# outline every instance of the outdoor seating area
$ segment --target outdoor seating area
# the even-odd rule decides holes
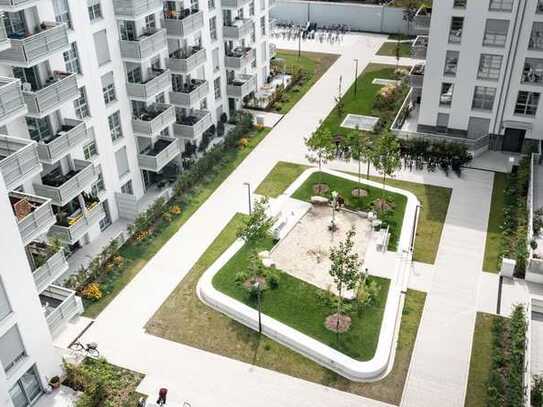
[[[43,205],[43,201],[37,201],[32,200],[31,196],[27,195],[23,195],[21,196],[13,194],[9,194],[9,198],[12,209],[15,216],[18,221],[22,220],[37,209]]]
[[[200,86],[206,83],[206,81],[202,79],[191,79],[188,81],[183,83],[182,85],[174,86],[173,91],[176,92],[186,93],[190,93],[197,89]]]
[[[76,127],[79,123],[73,125],[63,124],[60,127],[56,132],[48,132],[44,134],[40,133],[36,135],[33,134],[32,137],[33,140],[41,143],[48,144],[58,138],[64,136],[68,132]]]
[[[58,226],[68,227],[73,225],[79,221],[84,215],[82,207],[78,198],[75,198],[63,207],[54,207],[54,212],[56,216]],[[81,195],[83,199],[83,202],[87,211],[91,210],[99,204],[99,199],[91,194],[83,192]]]
[[[169,54],[169,57],[173,59],[186,59],[193,55],[202,50],[202,47],[198,46],[189,46],[191,47],[180,48]]]
[[[171,144],[174,141],[165,139],[159,138],[154,144],[150,145],[141,151],[140,154],[145,155],[152,156],[156,156]]]
[[[67,172],[63,174],[62,167],[58,166],[42,177],[42,183],[45,185],[58,188],[64,184],[79,173],[82,169],[71,169]]]

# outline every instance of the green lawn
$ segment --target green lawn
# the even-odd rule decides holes
[[[255,192],[258,194],[274,198],[280,195],[309,167],[304,165],[285,162],[278,162],[258,187]]]
[[[396,57],[396,52],[397,42],[389,41],[391,42],[385,42],[377,52],[377,55]],[[399,48],[400,50],[400,57],[411,57],[411,50],[412,42],[400,42]]]
[[[465,407],[487,407],[487,382],[492,365],[493,349],[492,343],[493,337],[492,332],[492,328],[494,320],[501,317],[495,315],[483,313],[477,313],[476,321],[471,354],[468,383],[466,393]]]
[[[375,304],[359,313],[355,312],[351,314],[352,326],[346,333],[341,334],[339,347],[337,343],[337,335],[324,326],[324,322],[327,316],[335,313],[335,309],[321,299],[325,291],[283,272],[279,272],[279,286],[275,289],[270,289],[263,292],[261,304],[263,313],[315,339],[344,353],[353,358],[364,361],[372,358],[376,349],[390,281],[386,279],[371,277],[381,288]],[[252,307],[257,308],[256,302],[249,299],[245,288],[241,287],[235,282],[236,274],[239,270],[247,269],[250,255],[254,251],[269,250],[274,246],[271,239],[257,247],[245,246],[239,250],[213,278],[213,284],[216,289],[231,297]]]
[[[220,185],[255,148],[265,136],[269,133],[270,129],[259,129],[254,136],[249,138],[249,144],[244,148],[236,151],[232,153],[231,161],[221,168],[217,174],[201,185],[200,185],[192,196],[187,206],[184,207],[181,216],[177,217],[161,234],[148,245],[144,246],[138,246],[127,243],[120,249],[119,254],[132,261],[120,277],[108,283],[113,287],[111,293],[103,297],[98,301],[87,304],[83,315],[90,318],[96,318],[100,313],[139,272],[145,265],[180,228],[212,194]]]
[[[494,179],[492,197],[488,223],[484,257],[483,270],[487,272],[498,273],[500,267],[501,229],[504,219],[504,213],[503,213],[505,202],[504,203],[505,196],[504,192],[506,187],[507,175],[503,173],[494,173]]]
[[[287,93],[287,100],[279,103],[279,106],[271,110],[284,114],[288,112],[307,92],[338,58],[338,55],[321,53],[306,52],[302,52],[300,57],[298,57],[298,52],[289,50],[277,50],[276,57],[284,60],[288,71],[290,67],[301,67],[306,73],[306,78],[302,84],[292,87]]]
[[[377,112],[374,108],[374,103],[377,93],[383,86],[371,84],[375,78],[389,79],[394,79],[395,65],[369,64],[363,72],[358,76],[357,93],[355,98],[355,83],[343,95],[344,108],[340,116],[336,108],[327,116],[322,125],[328,128],[333,135],[345,132],[346,129],[339,127],[348,113],[378,116],[386,122],[392,120],[394,117],[382,117],[382,112]],[[391,111],[397,111],[403,101],[404,97],[400,97],[397,104],[398,109],[394,107]],[[338,95],[330,95],[331,98]]]
[[[180,343],[302,379],[389,403],[399,404],[404,386],[415,340],[425,300],[425,293],[408,290],[404,307],[393,369],[383,380],[371,383],[359,383],[349,381],[295,352],[264,336],[260,337],[256,332],[236,322],[203,304],[196,295],[196,284],[203,273],[235,240],[243,215],[238,214],[228,224],[203,254],[191,270],[179,284],[147,324],[146,331],[151,334]]]
[[[330,197],[330,192],[335,191],[339,192],[345,200],[345,205],[350,208],[368,211],[372,209],[372,205],[375,200],[382,198],[383,194],[383,189],[366,186],[363,188],[368,191],[368,196],[361,199],[352,196],[352,190],[358,187],[358,183],[331,175],[317,172],[312,174],[291,197],[306,201],[310,201],[311,196],[317,195],[313,191],[313,185],[317,183],[326,183],[331,189],[325,196]],[[390,226],[390,230],[389,250],[396,250],[398,241],[401,231],[405,208],[407,200],[405,196],[393,193],[385,192],[386,200],[392,204],[392,209],[379,216],[381,220]]]

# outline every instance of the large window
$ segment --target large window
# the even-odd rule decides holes
[[[213,17],[209,19],[210,33],[210,37],[212,41],[218,40],[217,39],[217,29],[216,16],[213,16]]]
[[[220,99],[221,97],[221,86],[220,77],[217,77],[214,81],[214,94],[215,100]]]
[[[83,119],[90,116],[90,112],[88,104],[87,99],[85,88],[86,87],[82,87],[80,88],[79,89],[79,98],[77,98],[74,102],[74,107],[76,116],[80,119]]]
[[[7,373],[26,357],[26,352],[18,329],[17,325],[13,325],[0,339],[0,361],[5,372]]]
[[[114,142],[118,140],[123,137],[123,136],[120,117],[120,112],[116,111],[108,117],[108,122],[111,134],[111,138]]]
[[[70,48],[70,49],[64,52],[63,55],[67,73],[68,72],[81,74],[81,71],[77,46],[76,42],[72,42]]]
[[[518,114],[530,116],[535,116],[537,110],[538,104],[540,97],[540,93],[524,91],[520,91],[518,94],[517,101],[515,107],[515,114]]]
[[[100,0],[88,0],[88,12],[91,23],[103,18]]]
[[[456,76],[458,63],[459,53],[458,51],[447,51],[446,56],[444,68],[444,74],[448,76]]]
[[[6,317],[11,313],[11,307],[2,281],[0,279],[0,321],[4,319]]]
[[[543,22],[534,22],[532,29],[530,38],[529,43],[529,48],[532,49],[536,49],[540,50],[543,49]]]
[[[462,17],[452,17],[451,22],[449,34],[449,42],[452,43],[460,43],[461,41],[463,29],[463,24],[464,18]]]
[[[261,16],[260,21],[261,35],[265,36],[266,34],[266,18],[265,16]]]
[[[538,0],[537,8],[536,9],[536,13],[540,14],[543,13],[543,0]]]
[[[58,22],[67,24],[68,28],[73,29],[72,25],[69,8],[67,0],[53,0],[53,6],[55,14],[55,20]]]
[[[111,103],[116,100],[116,94],[114,82],[114,76],[113,72],[110,72],[104,75],[103,75],[101,79],[104,101],[106,105]]]
[[[103,31],[96,32],[94,35],[95,48],[97,60],[99,66],[103,65],[111,61],[111,58],[108,45],[107,34],[106,30],[101,30]]]
[[[442,85],[440,95],[440,100],[439,104],[442,106],[449,106],[451,105],[454,91],[454,84],[450,83],[442,83]]]
[[[456,8],[466,8],[467,0],[454,0],[453,7]]]
[[[486,27],[483,41],[483,45],[488,46],[500,47],[504,47],[506,42],[509,24],[509,21],[505,20],[488,19],[486,22]]]
[[[489,9],[491,11],[495,11],[508,12],[512,11],[514,2],[514,0],[490,0]]]
[[[26,119],[27,126],[31,139],[38,142],[49,139],[51,136],[51,129],[49,125],[48,119],[47,117],[43,118],[33,118],[28,116],[24,119]]]
[[[496,92],[496,89],[492,87],[476,86],[474,92],[472,104],[472,109],[487,110],[492,110],[493,105]]]
[[[503,57],[501,55],[481,54],[480,61],[478,71],[478,79],[491,80],[498,80],[500,74],[502,61]]]
[[[91,192],[93,196],[98,196],[100,192],[105,190],[105,184],[101,167],[102,166],[98,165],[96,167],[97,179],[93,185],[91,187]]]
[[[35,402],[42,392],[42,390],[35,367],[33,366],[17,381],[9,391],[9,394],[14,407],[25,407],[29,406]]]
[[[83,145],[83,150],[84,156],[86,160],[89,160],[98,155],[97,147],[96,142],[97,141],[93,140],[88,143]]]
[[[527,58],[525,61],[521,81],[522,83],[543,84],[543,59]]]

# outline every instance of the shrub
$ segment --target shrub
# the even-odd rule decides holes
[[[99,284],[95,282],[93,282],[89,284],[81,291],[81,294],[84,298],[89,300],[96,301],[102,298],[102,292]]]

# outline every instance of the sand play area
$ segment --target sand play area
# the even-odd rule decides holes
[[[328,230],[332,217],[332,208],[324,206],[313,206],[299,221],[293,229],[278,244],[271,253],[271,257],[275,263],[277,268],[296,277],[325,290],[329,289],[337,294],[333,280],[329,273],[330,266],[329,253],[329,248],[344,240],[347,232],[353,225],[356,229],[356,235],[354,241],[354,249],[359,255],[359,259],[363,263],[372,233],[370,221],[355,214],[343,211],[336,211],[335,220],[338,229],[333,233]],[[344,295],[350,297],[349,292]]]

